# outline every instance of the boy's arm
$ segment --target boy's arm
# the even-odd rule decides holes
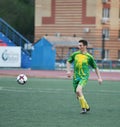
[[[72,73],[71,72],[71,67],[70,69],[71,65],[70,62],[67,61],[66,63],[67,71],[67,76],[70,77],[71,77]]]
[[[95,71],[98,78],[98,79],[99,84],[101,84],[103,80],[102,80],[99,69],[97,68],[96,67]]]

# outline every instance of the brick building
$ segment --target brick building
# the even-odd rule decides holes
[[[35,42],[45,35],[48,36],[69,37],[73,37],[75,38],[80,37],[84,38],[89,41],[89,43],[93,46],[95,58],[101,59],[101,48],[104,49],[104,58],[112,60],[119,60],[120,58],[120,0],[35,0]]]

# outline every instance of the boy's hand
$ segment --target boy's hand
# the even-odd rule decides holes
[[[70,78],[72,75],[71,71],[67,71],[67,73],[66,73],[68,78]]]
[[[98,80],[99,84],[102,84],[103,81],[100,77]]]

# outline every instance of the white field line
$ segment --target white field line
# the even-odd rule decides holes
[[[4,87],[0,87],[0,90],[4,89],[2,88]]]
[[[33,88],[21,88],[23,89],[17,88],[16,90],[16,87],[0,87],[0,91],[16,92],[27,92],[25,93],[29,92],[36,93],[36,92],[43,93],[52,93],[50,94],[55,93],[60,93],[64,94],[62,93],[69,94],[73,94],[73,92],[70,88],[69,90],[67,89],[53,89],[49,88],[45,89],[39,89],[35,88],[37,89]],[[102,94],[100,93],[105,94],[120,94],[120,91],[106,90],[98,90],[100,91],[96,90],[98,91],[90,90],[85,90],[87,91],[83,91],[87,94]]]

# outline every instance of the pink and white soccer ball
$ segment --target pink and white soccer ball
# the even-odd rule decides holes
[[[28,79],[26,75],[24,74],[19,74],[17,77],[17,82],[22,85],[24,85],[27,81]]]

